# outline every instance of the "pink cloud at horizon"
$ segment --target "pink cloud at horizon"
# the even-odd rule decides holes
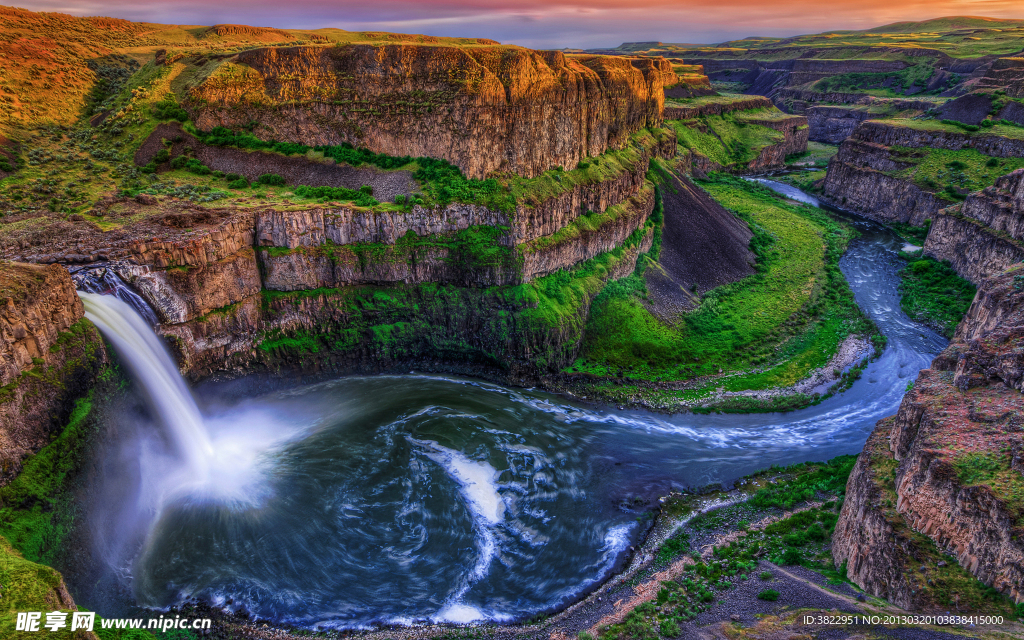
[[[419,2],[408,0],[380,0],[373,2],[294,0],[290,3],[230,0],[215,2],[192,0],[164,0],[158,3],[123,0],[37,0],[18,4],[34,11],[53,11],[81,16],[109,16],[148,22],[201,25],[232,23],[289,28],[339,28],[349,30],[378,30],[446,36],[486,37],[508,43],[543,48],[615,46],[626,41],[702,42],[711,43],[751,36],[786,36],[832,30],[864,29],[894,22],[957,15],[987,16],[997,18],[1024,18],[1020,0],[906,0],[853,0],[833,4],[823,13],[821,1],[795,0],[775,4],[752,0],[679,1],[665,0],[519,0],[450,0]]]

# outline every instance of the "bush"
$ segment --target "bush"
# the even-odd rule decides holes
[[[173,169],[180,169],[184,168],[188,160],[189,159],[183,156],[178,156],[171,160],[170,164]]]
[[[240,175],[235,173],[229,173],[224,176],[225,181],[231,182],[236,181],[244,177]]]
[[[175,120],[183,123],[188,120],[188,113],[182,108],[178,104],[173,97],[168,97],[152,106],[152,114],[159,120]]]
[[[757,594],[757,598],[762,600],[769,601],[777,601],[780,595],[778,591],[772,589],[764,590]]]
[[[994,168],[999,166],[999,161],[998,159],[993,157],[994,158],[992,158],[986,162],[985,166],[990,168]]]
[[[766,580],[764,581],[770,580],[773,578],[773,574],[769,571],[762,571],[759,575],[760,580]]]
[[[188,171],[197,175],[209,175],[212,173],[211,169],[198,160],[193,158],[186,161],[184,167]]]
[[[284,186],[286,182],[284,178],[277,174],[263,174],[258,177],[257,182],[264,185],[271,186]]]
[[[665,637],[677,637],[680,633],[680,626],[673,620],[665,620],[660,625],[660,634]]]
[[[170,159],[170,153],[168,149],[164,148],[158,151],[154,156],[153,161],[157,164],[162,164],[168,162]]]
[[[233,180],[228,183],[228,187],[232,189],[244,189],[250,186],[249,182],[244,178],[240,178]]]
[[[406,203],[406,197],[407,196],[399,194],[401,195],[396,195],[394,198],[394,203],[398,205],[405,205]]]
[[[800,565],[802,561],[802,553],[797,549],[789,546],[784,553],[781,562],[785,565]]]

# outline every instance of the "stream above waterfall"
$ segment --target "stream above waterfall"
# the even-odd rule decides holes
[[[471,379],[425,375],[352,377],[255,393],[253,382],[203,383],[193,391],[212,453],[195,465],[207,468],[222,492],[203,491],[200,478],[183,479],[173,449],[193,449],[161,434],[168,421],[151,421],[136,405],[119,409],[120,438],[107,444],[100,470],[91,480],[88,520],[98,555],[108,568],[92,589],[72,589],[77,602],[101,612],[124,593],[140,607],[163,609],[192,599],[278,623],[307,627],[355,628],[377,623],[504,621],[518,619],[565,605],[614,572],[639,534],[644,502],[671,489],[726,483],[763,468],[858,453],[876,421],[895,412],[910,381],[947,343],[941,336],[904,316],[899,305],[899,237],[867,219],[848,219],[860,232],[839,263],[860,305],[888,338],[888,345],[850,389],[809,408],[788,413],[667,416],[583,405],[543,392],[508,388]],[[815,204],[812,198],[782,183],[758,179],[788,197]]]

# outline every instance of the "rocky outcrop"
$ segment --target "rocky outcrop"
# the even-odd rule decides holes
[[[126,278],[157,312],[163,322],[176,323],[183,322],[237,302],[261,291],[261,279],[253,247],[248,247],[219,260],[211,261],[201,265],[154,270],[123,268],[121,272]]]
[[[888,446],[888,438],[894,418],[890,417],[879,422],[866,443],[850,475],[842,510],[832,536],[832,555],[837,565],[845,564],[847,577],[870,594],[883,598],[905,609],[915,609],[920,603],[905,577],[913,560],[908,553],[910,546],[906,527],[891,509],[893,493],[887,483],[892,466],[892,454]]]
[[[532,285],[509,287],[468,287],[430,283],[309,289],[293,292],[267,292],[187,322],[158,328],[175,345],[183,371],[196,379],[220,371],[292,368],[301,370],[364,373],[390,371],[408,364],[497,377],[512,383],[534,384],[542,373],[559,370],[576,358],[591,301],[607,281],[632,274],[639,254],[649,248],[652,236],[648,231],[634,243],[628,242],[606,254],[587,287],[566,300],[554,317]]]
[[[92,383],[105,357],[101,341],[93,326],[83,319],[84,311],[68,272],[59,265],[45,266],[0,262],[0,399],[0,485],[10,481],[20,470],[23,459],[43,447],[66,421],[76,398],[85,394]]]
[[[789,113],[806,114],[806,110],[815,105],[830,106],[846,105],[869,106],[887,113],[910,111],[921,113],[931,110],[935,107],[936,103],[925,100],[902,99],[896,98],[881,98],[862,93],[824,92],[806,89],[788,88],[779,90],[774,96],[773,101],[777,107]]]
[[[839,153],[830,160],[823,188],[824,196],[837,206],[859,213],[871,219],[883,222],[895,222],[921,226],[929,219],[933,219],[938,211],[949,204],[910,181],[890,175],[906,166],[893,158],[888,147],[863,142],[850,138],[840,146]]]
[[[840,144],[850,136],[859,124],[870,117],[869,111],[854,108],[829,106],[807,107],[803,114],[807,117],[809,128],[809,140],[830,144]]]
[[[961,209],[962,215],[980,222],[994,231],[1005,233],[1015,240],[1024,241],[1024,168],[999,178],[993,186],[969,195]]]
[[[709,95],[716,95],[716,91],[712,87],[709,79],[705,74],[702,66],[686,64],[682,59],[668,59],[677,78],[676,83],[672,85],[666,84],[664,93],[666,98],[684,99]]]
[[[773,106],[771,100],[762,96],[750,96],[728,101],[717,101],[700,102],[691,105],[685,104],[666,104],[664,111],[665,120],[687,120],[709,115],[720,115],[731,112],[765,108]]]
[[[647,188],[625,202],[610,208],[603,213],[579,220],[553,234],[519,245],[516,250],[522,261],[522,279],[528,281],[567,268],[618,247],[630,236],[645,226],[655,204],[653,185],[648,184]],[[643,243],[645,252],[650,246],[650,238],[653,228],[649,228]]]
[[[958,274],[975,283],[979,283],[985,278],[1003,271],[1011,265],[1024,259],[1024,245],[1003,235],[995,233],[975,220],[957,214],[953,208],[949,213],[941,213],[935,216],[924,245],[924,253],[937,259],[949,261]]]
[[[478,225],[509,226],[509,216],[482,206],[453,203],[443,207],[424,207],[416,204],[408,212],[388,210],[378,211],[343,207],[299,209],[288,211],[269,209],[258,211],[255,218],[256,245],[263,247],[282,247],[290,249],[319,246],[327,242],[337,245],[356,243],[394,244],[409,233],[419,236],[447,234]]]
[[[1004,271],[1013,264],[1024,260],[1024,170],[1019,170],[998,179],[995,185],[971,194],[959,208],[952,208],[936,216],[924,246],[924,253],[940,260],[948,260],[960,275],[976,283]]]
[[[975,134],[954,132],[939,128],[931,129],[923,127],[897,126],[883,122],[866,121],[856,128],[854,138],[859,141],[892,147],[896,146],[914,148],[932,148],[953,150],[966,149],[973,149],[985,155],[996,157],[1024,157],[1024,140],[983,133]]]
[[[496,171],[509,171],[531,177],[557,166],[575,167],[581,159],[625,146],[631,133],[661,124],[665,85],[676,83],[676,76],[665,59],[598,56],[567,56],[557,51],[537,52],[515,47],[460,48],[443,46],[386,45],[349,45],[345,46],[257,49],[240,53],[190,91],[185,104],[198,128],[206,131],[216,126],[238,127],[255,122],[254,134],[265,139],[299,142],[313,146],[348,143],[397,156],[425,156],[443,158],[460,167],[467,176],[480,178]]]
[[[1004,90],[1011,97],[1024,98],[1024,56],[1002,58],[995,60],[984,75],[974,86],[974,90],[985,90],[989,91]]]
[[[183,156],[196,159],[212,170],[243,176],[252,182],[265,174],[277,174],[293,185],[343,187],[356,190],[365,185],[372,187],[375,198],[382,202],[393,202],[395,195],[406,195],[420,190],[410,171],[384,171],[372,166],[365,165],[357,167],[336,163],[329,159],[311,159],[301,155],[291,155],[208,145],[182,129],[181,124],[159,124],[135,153],[134,160],[137,165],[144,166],[155,160],[157,153],[165,149],[170,157]],[[155,168],[161,173],[171,168],[168,162]]]
[[[992,157],[1024,156],[1024,140],[985,134],[974,135],[916,126],[901,126],[879,121],[868,120],[858,124],[851,136],[842,143],[838,152],[830,161],[823,188],[825,197],[833,203],[879,221],[904,223],[920,226],[952,202],[898,174],[914,167],[913,158],[906,155],[906,149],[922,149],[924,154],[929,149],[973,149]]]
[[[1020,397],[1024,373],[1024,356],[1017,345],[1024,332],[1024,287],[1019,287],[1019,267],[985,280],[950,346],[918,378],[895,417],[880,422],[849,479],[847,495],[833,539],[833,556],[838,564],[846,562],[849,577],[870,592],[888,598],[905,607],[948,604],[929,601],[924,564],[916,571],[931,545],[954,556],[962,568],[1019,603],[1024,601],[1024,503],[1014,487],[1022,483]]]

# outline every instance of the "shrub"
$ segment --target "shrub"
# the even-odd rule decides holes
[[[211,169],[198,160],[193,158],[186,160],[184,167],[187,171],[197,175],[209,175],[212,173]]]
[[[771,589],[766,589],[757,594],[757,598],[762,600],[769,601],[777,601],[780,595],[778,591]]]
[[[985,166],[990,168],[994,168],[999,166],[999,162],[998,159],[993,157],[986,162]]]
[[[228,187],[232,189],[244,189],[250,186],[249,182],[244,178],[240,178],[233,180],[228,183]]]
[[[152,106],[152,114],[159,120],[175,120],[183,123],[188,120],[188,113],[182,108],[178,104],[173,97],[168,97]]]
[[[183,156],[178,156],[171,160],[170,164],[173,169],[180,169],[184,168],[188,160],[189,159]]]
[[[802,561],[802,553],[797,549],[789,546],[784,553],[781,562],[785,565],[799,565]]]
[[[170,159],[170,153],[167,148],[163,148],[158,151],[155,155],[153,161],[157,164],[162,164],[168,162]]]
[[[673,620],[666,620],[661,622],[659,631],[662,636],[667,637],[677,637],[680,633],[680,626]]]
[[[762,571],[759,575],[760,580],[766,580],[764,581],[770,580],[773,578],[773,574],[769,571]]]
[[[224,176],[225,181],[232,182],[243,178],[243,176],[235,173],[229,173]]]
[[[277,174],[263,174],[258,177],[257,182],[264,185],[271,186],[284,186],[286,182],[284,178]]]
[[[968,168],[968,165],[958,160],[955,160],[946,164],[947,167],[954,170],[962,171]]]
[[[404,195],[399,194],[394,197],[394,203],[398,205],[405,205],[406,203],[406,196]]]

